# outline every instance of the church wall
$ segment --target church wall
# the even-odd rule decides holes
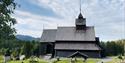
[[[50,45],[53,44],[53,43],[50,42],[50,43],[40,43],[41,46],[40,46],[40,53],[41,55],[45,55],[45,54],[53,54],[54,53],[54,45]],[[51,44],[50,43],[51,43]]]
[[[76,52],[77,51],[79,50],[56,50],[56,52],[55,56],[58,57],[67,57],[72,54]],[[94,58],[101,58],[101,55],[99,51],[80,51],[80,52],[85,54],[89,56],[87,57]]]
[[[40,43],[41,47],[40,45],[40,55],[44,55],[46,52],[46,48],[47,50],[46,45],[46,43]]]

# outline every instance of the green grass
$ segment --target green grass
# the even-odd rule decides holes
[[[80,59],[76,59],[78,60],[74,62],[76,63],[96,63],[100,60],[98,59],[89,59],[85,62],[82,61],[84,60]],[[58,63],[70,63],[70,60],[72,59],[60,59],[62,60],[55,62]]]
[[[6,62],[9,63],[21,63],[22,61],[8,61],[10,62]],[[38,61],[38,63],[48,63],[45,61]],[[25,60],[22,62],[27,63],[31,63],[27,60]]]
[[[56,62],[57,63],[69,63],[69,61],[67,60],[63,60]]]
[[[3,60],[3,55],[0,55],[0,63],[2,63],[4,59]]]
[[[21,63],[23,61],[13,60],[11,61],[6,62],[8,63]],[[23,60],[24,63],[29,63],[29,61],[27,60]]]
[[[100,60],[98,59],[89,59],[88,58],[87,63],[96,63]]]
[[[87,62],[83,62],[83,60],[78,60],[74,62],[77,63],[97,63],[97,61],[95,60],[88,60]],[[60,61],[56,62],[58,63],[70,63],[70,61],[66,60],[62,60]]]
[[[6,62],[9,63],[22,63],[20,62],[27,63],[31,63],[29,61],[31,60],[28,59],[24,60],[20,61],[22,60],[13,60]],[[43,60],[38,60],[38,63],[49,63],[47,61]]]
[[[22,61],[25,63],[29,63],[29,59],[25,59],[27,60],[21,60],[23,61],[17,60],[13,60],[6,62],[9,63],[22,63]],[[89,59],[88,58],[87,63],[95,63],[99,61],[98,59]],[[62,59],[64,60],[60,59],[62,60],[57,62],[58,63],[70,63],[70,59]],[[38,59],[39,63],[49,63],[47,61],[40,59]],[[78,59],[76,63],[84,63],[83,60],[79,59]],[[0,57],[0,63],[4,62],[3,61],[3,57],[1,55]]]
[[[13,60],[6,62],[9,63],[22,63],[22,61],[25,63],[29,63],[30,60],[28,59],[24,60],[21,60],[23,61],[17,60]],[[88,63],[96,63],[102,59],[96,59],[90,58],[85,62]],[[113,60],[106,63],[119,63],[121,61],[116,57],[110,57],[114,59]],[[70,63],[70,59],[63,58],[64,59],[60,59],[62,60],[57,62],[58,63]],[[50,62],[42,59],[38,59],[38,62],[41,63],[47,63]],[[82,59],[77,59],[77,62],[75,63],[84,63]],[[4,56],[0,55],[0,63],[3,63],[3,57]],[[50,60],[52,61],[56,60],[55,58],[54,60]]]
[[[23,60],[19,61],[21,60],[13,60],[6,62],[9,63],[22,63],[22,61],[24,62],[25,63],[29,63],[29,59],[25,59],[27,60]],[[44,60],[38,59],[38,62],[41,63],[48,63],[48,62]],[[0,55],[0,63],[4,63],[3,62],[4,58],[3,60],[3,55]]]

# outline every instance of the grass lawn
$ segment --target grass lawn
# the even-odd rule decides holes
[[[19,60],[15,61],[9,61],[6,63],[21,63],[22,61],[17,61]],[[30,63],[26,60],[23,61],[25,63]]]
[[[81,61],[83,60],[79,60],[74,63],[97,63],[97,61],[93,60],[89,60],[86,62]],[[63,60],[61,61],[56,62],[58,63],[70,63],[70,61],[68,60]]]
[[[10,62],[6,62],[9,63],[22,63],[22,61],[8,61]],[[24,60],[23,63],[29,63],[29,60]],[[39,61],[39,63],[48,63],[45,61]]]
[[[87,63],[96,63],[100,60],[98,59],[89,59],[88,58]]]
[[[99,60],[100,59],[89,59],[85,62],[82,61],[84,60],[80,59],[76,59],[78,60],[74,63],[97,63]],[[61,60],[55,63],[70,63],[70,59],[64,59],[66,60]]]
[[[0,55],[0,63],[4,62],[2,61],[4,60],[2,55]]]
[[[16,61],[12,60],[7,62],[8,63],[22,63],[22,61],[25,63],[29,63],[29,59],[25,59],[27,60],[18,61],[20,60],[14,60]],[[88,63],[96,63],[102,59],[96,59],[90,58],[85,62]],[[106,63],[119,63],[121,61],[116,57],[110,57],[114,59],[113,60]],[[57,62],[58,63],[70,63],[70,59],[60,59],[62,60]],[[39,63],[47,63],[50,62],[42,59],[38,59]],[[77,62],[75,63],[84,63],[82,59],[77,59]],[[4,56],[0,55],[0,63],[3,63],[3,57]],[[51,61],[53,61],[52,59]]]
[[[15,60],[11,61],[6,62],[8,63],[23,63],[21,62],[26,63],[30,63],[29,60],[30,59],[28,59],[24,60],[20,61],[22,60],[17,60],[13,61]],[[49,63],[47,61],[43,60],[38,60],[39,63]]]
[[[22,61],[25,63],[29,63],[29,59],[25,59],[27,60],[21,60],[23,61],[17,60],[13,60],[6,62],[9,63],[22,63]],[[44,60],[38,59],[39,63],[48,63]],[[2,55],[0,55],[0,63],[3,63],[3,59],[4,60]]]
[[[56,62],[57,63],[69,63],[71,61],[67,60],[63,60]]]

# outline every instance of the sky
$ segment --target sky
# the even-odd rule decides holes
[[[17,24],[14,26],[16,29],[17,30],[17,34],[26,35],[28,35],[34,37],[41,37],[43,29],[57,29],[57,27],[62,26],[75,26],[75,20],[78,16],[80,12],[79,7],[80,9],[80,0],[15,0],[15,1],[18,5],[16,9],[14,14],[12,16],[17,20]],[[95,32],[97,37],[100,37],[100,40],[103,41],[108,41],[121,39],[125,39],[125,0],[81,0],[81,10],[83,17],[85,17],[86,18],[87,26],[95,26]]]

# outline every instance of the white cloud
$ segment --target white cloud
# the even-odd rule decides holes
[[[55,28],[58,26],[56,25],[63,26],[74,25],[75,18],[78,16],[79,10],[79,1],[77,0],[44,0],[30,0],[30,2],[41,7],[49,8],[54,11],[54,13],[64,18],[58,19],[60,18],[49,17],[33,14],[27,11],[21,11],[17,10],[15,14],[16,14],[15,16],[18,22],[18,24],[16,26],[17,29],[19,34],[26,34],[34,36],[39,37],[41,36],[43,24],[45,28]],[[87,19],[87,24],[90,25],[94,25],[96,30],[96,35],[100,37],[102,41],[103,40],[109,40],[116,39],[125,38],[124,34],[125,36],[125,29],[123,29],[123,28],[125,24],[125,13],[124,11],[125,7],[125,3],[124,5],[125,0],[82,0],[82,9],[83,17],[84,15]],[[23,25],[27,25],[27,27],[26,28],[20,27]],[[25,31],[21,31],[23,30],[19,28],[21,28],[25,29]],[[29,29],[26,29],[27,28]]]
[[[51,18],[49,18],[47,17],[34,14],[31,13],[26,11],[22,11],[16,10],[15,13],[17,15],[12,16],[16,18],[18,23],[17,23],[15,27],[16,27],[17,31],[18,34],[31,35],[31,36],[40,37],[42,33],[43,27],[46,29],[54,29],[58,27],[56,26],[67,26],[71,23],[67,24],[69,23],[65,20],[61,20],[57,18],[57,19],[49,17]]]

